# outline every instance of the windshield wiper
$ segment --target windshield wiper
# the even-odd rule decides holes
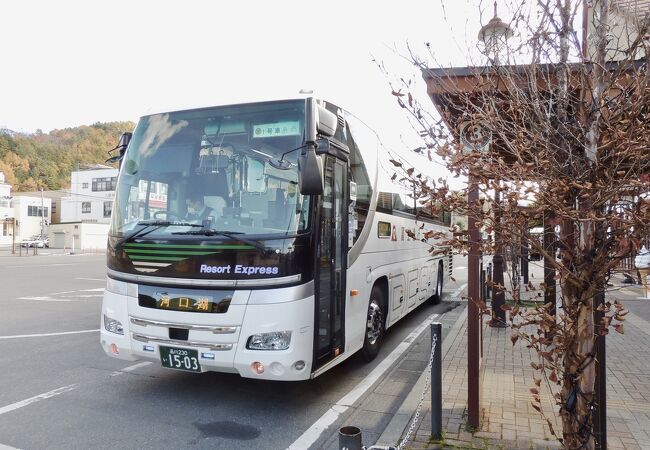
[[[171,234],[193,235],[216,236],[223,236],[229,238],[233,240],[237,240],[248,244],[255,247],[259,250],[265,255],[272,253],[274,249],[267,247],[258,241],[245,238],[241,237],[242,232],[226,231],[207,229],[203,229],[199,230],[194,230],[182,232],[174,232]],[[276,249],[275,252],[279,254],[279,250]]]
[[[167,221],[153,220],[155,221],[141,221],[136,224],[136,226],[143,226],[143,227],[123,237],[118,241],[116,243],[114,247],[116,251],[126,243],[134,239],[142,237],[154,231],[163,227],[174,226],[180,226],[201,227],[203,225],[183,222]]]

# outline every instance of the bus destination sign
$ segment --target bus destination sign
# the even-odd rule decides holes
[[[139,294],[139,306],[148,308],[177,311],[203,313],[226,313],[232,299],[232,291],[225,292],[214,291],[218,295],[211,295],[211,291],[177,292],[169,290],[164,291],[146,286],[141,286]]]

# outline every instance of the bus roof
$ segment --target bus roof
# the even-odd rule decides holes
[[[209,104],[204,103],[191,105],[191,104],[179,106],[179,105],[167,108],[160,107],[149,109],[141,117],[145,117],[158,114],[193,110],[198,109],[207,109],[216,107],[229,106],[242,105],[258,103],[270,103],[286,101],[304,101],[311,96],[304,96],[306,97],[268,98],[252,98],[248,99],[248,98],[238,101]]]

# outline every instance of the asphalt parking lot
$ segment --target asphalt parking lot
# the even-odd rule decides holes
[[[4,284],[0,298],[0,387],[0,447],[27,449],[114,448],[216,448],[232,449],[287,448],[337,401],[363,380],[400,342],[432,313],[443,309],[442,305],[420,307],[391,330],[379,356],[372,364],[366,364],[354,357],[314,380],[295,383],[280,383],[243,379],[236,375],[213,373],[194,374],[163,369],[156,364],[115,360],[104,355],[99,343],[99,324],[102,296],[105,283],[105,257],[101,255],[55,255],[41,250],[41,256],[18,257],[2,253],[0,264]],[[403,380],[396,380],[405,395],[411,387]]]

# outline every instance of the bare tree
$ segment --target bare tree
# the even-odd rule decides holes
[[[625,310],[618,300],[601,302],[610,275],[623,259],[636,254],[650,227],[650,202],[645,195],[650,189],[650,90],[646,56],[648,48],[648,17],[623,8],[631,2],[596,0],[589,2],[565,0],[537,0],[528,13],[523,2],[512,7],[511,26],[518,31],[517,37],[504,41],[488,63],[459,68],[436,67],[436,56],[429,45],[424,56],[410,50],[409,58],[421,69],[438,112],[416,101],[409,79],[392,84],[393,93],[425,143],[417,152],[428,152],[429,158],[442,157],[452,174],[475,177],[482,192],[482,201],[468,205],[466,196],[453,195],[444,180],[431,181],[397,161],[393,162],[403,182],[414,185],[421,204],[463,212],[476,218],[483,233],[500,235],[503,246],[525,245],[542,257],[546,264],[555,270],[560,289],[560,311],[554,316],[555,305],[519,306],[519,279],[511,286],[494,286],[514,294],[514,305],[508,306],[513,344],[519,340],[538,352],[540,359],[532,391],[534,407],[543,414],[538,387],[543,382],[553,392],[562,424],[560,440],[566,448],[593,448],[593,433],[596,345],[612,326],[622,334]],[[550,248],[530,233],[531,224],[547,219],[557,231],[556,247]],[[456,233],[451,237],[435,236],[459,251],[466,251],[469,245],[468,234]],[[550,287],[543,284],[525,286],[525,291],[542,293]],[[494,241],[484,240],[481,249],[488,254],[495,252]],[[485,202],[498,193],[500,202]],[[491,143],[483,148],[481,141],[487,137]]]

